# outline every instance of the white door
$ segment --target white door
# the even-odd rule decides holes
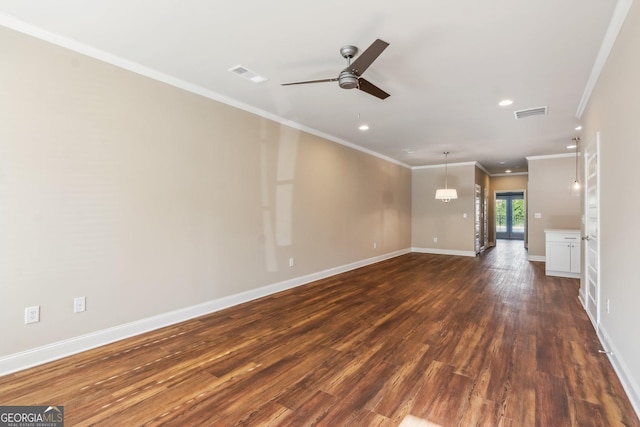
[[[481,251],[481,186],[475,183],[475,246],[475,252],[477,256]]]
[[[488,206],[489,190],[485,186],[484,190],[483,211],[483,226],[484,234],[483,245],[483,249],[486,249],[489,245],[489,232],[488,221],[489,217],[488,210]]]
[[[585,271],[583,286],[581,292],[586,310],[595,328],[600,322],[600,293],[599,284],[600,272],[599,237],[599,166],[598,162],[599,148],[599,133],[597,133],[584,150],[584,181],[585,185],[584,202],[585,227],[583,239],[585,243],[584,257]]]

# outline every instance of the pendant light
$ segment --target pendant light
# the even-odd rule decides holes
[[[446,203],[454,199],[457,199],[457,193],[456,189],[449,189],[447,183],[448,185],[448,177],[447,160],[449,151],[444,152],[445,158],[445,188],[437,189],[435,199],[440,200]]]
[[[580,137],[575,137],[571,139],[575,142],[575,180],[571,188],[571,194],[574,196],[580,196],[581,185],[578,178],[578,167],[579,149]]]

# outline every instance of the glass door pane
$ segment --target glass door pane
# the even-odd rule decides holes
[[[525,219],[525,215],[524,198],[522,194],[511,195],[511,210],[510,239],[524,239]]]
[[[507,200],[499,195],[496,200],[495,206],[496,218],[496,237],[499,239],[503,239],[508,238],[507,229],[506,217],[507,211]]]

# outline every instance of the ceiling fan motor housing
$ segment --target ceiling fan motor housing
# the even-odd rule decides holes
[[[348,70],[343,70],[340,74],[338,79],[339,81],[339,86],[344,89],[353,89],[358,87],[359,83],[358,77]]]

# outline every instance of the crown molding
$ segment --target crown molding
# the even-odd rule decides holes
[[[475,166],[482,170],[484,172],[488,175],[491,176],[491,174],[488,170],[484,168],[484,166],[477,161],[475,162]]]
[[[416,166],[411,167],[412,170],[426,169],[437,168],[445,167],[445,166],[444,162],[443,164],[430,165]],[[447,167],[466,166],[472,165],[476,165],[478,163],[474,161],[470,162],[450,163],[446,164]]]
[[[528,172],[516,172],[514,173],[502,173],[492,174],[489,176],[493,177],[512,176],[527,176],[528,174]]]
[[[539,160],[548,159],[559,158],[574,157],[577,155],[575,154],[577,153],[574,152],[570,153],[558,154],[548,155],[530,156],[526,157],[527,162],[528,161],[533,160]],[[580,155],[579,151],[577,154]]]
[[[579,120],[584,112],[601,73],[629,11],[634,0],[618,0],[611,19],[592,69],[577,110],[576,116]]]

